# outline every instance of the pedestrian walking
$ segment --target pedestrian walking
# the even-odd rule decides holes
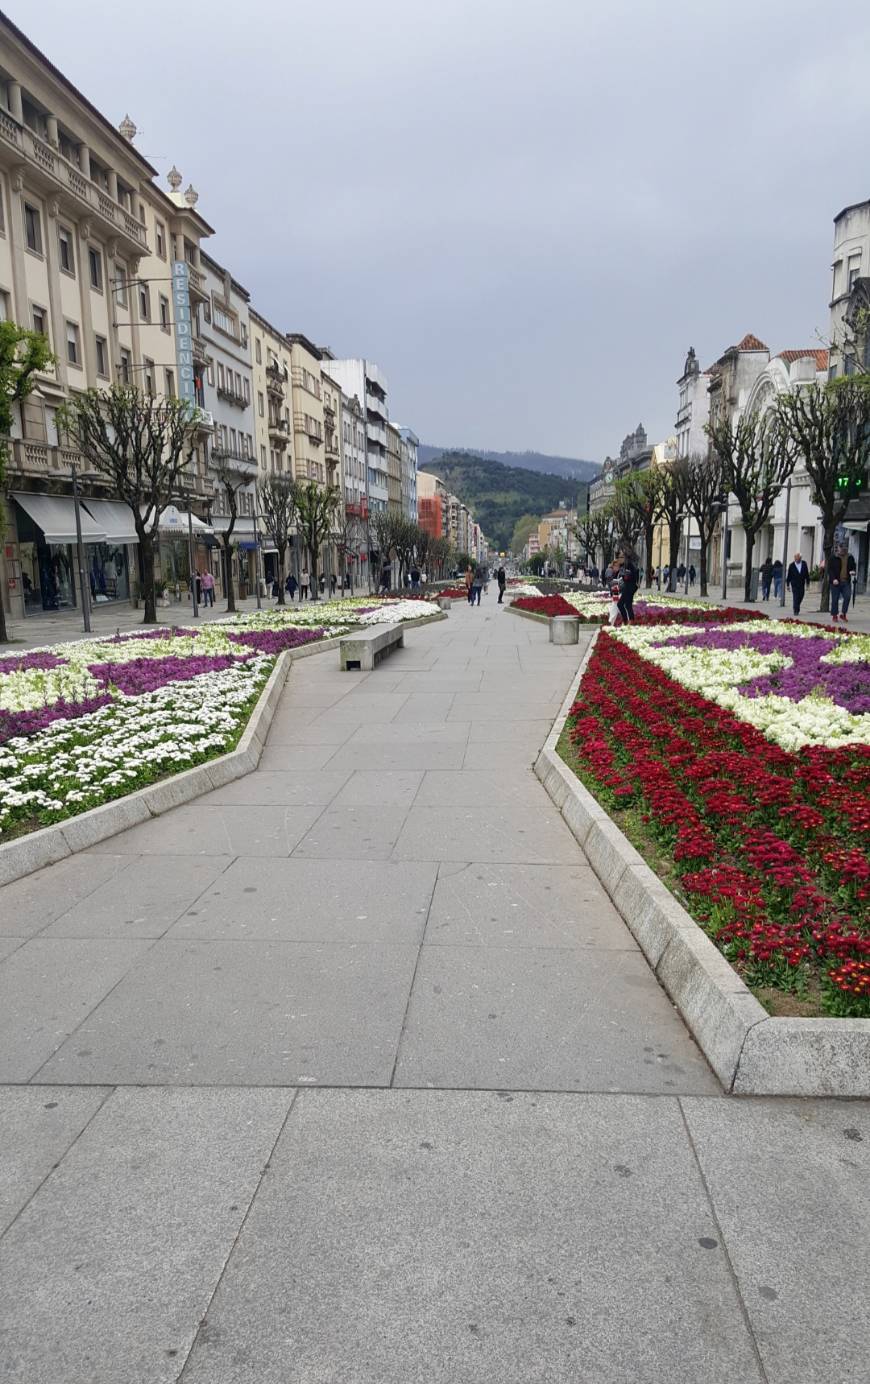
[[[289,596],[292,604],[295,600],[295,597],[298,586],[296,579],[292,572],[288,576],[285,583],[285,589]]]
[[[206,569],[202,574],[201,579],[201,585],[204,605],[214,607],[215,581],[214,576],[210,570]]]
[[[497,573],[497,583],[499,592],[497,604],[502,604],[506,588],[506,574],[504,566],[500,566]]]
[[[334,572],[330,577],[330,587],[331,595],[334,599],[336,593],[337,583],[337,577]]]
[[[300,603],[304,600],[308,599],[310,584],[310,575],[307,568],[303,568],[300,577]]]
[[[621,555],[618,610],[624,624],[630,623],[634,618],[633,601],[638,585],[638,569],[633,554],[628,551]]]
[[[831,602],[831,616],[835,623],[839,618],[847,624],[847,614],[851,597],[851,580],[855,565],[854,559],[849,556],[845,547],[841,545],[829,559],[827,565]],[[838,609],[842,610],[838,618]]]
[[[762,591],[762,599],[767,602],[770,596],[770,592],[773,576],[773,566],[772,559],[768,556],[759,570],[759,574]]]
[[[689,568],[689,581],[690,587],[694,586],[696,578],[696,570],[693,563]]]
[[[799,615],[803,598],[809,578],[809,568],[801,553],[797,552],[788,568],[786,576],[786,585],[791,590],[794,617]]]
[[[782,594],[783,570],[783,563],[778,559],[773,562],[772,571],[774,594],[776,600],[779,600]]]
[[[416,565],[412,565],[410,572],[411,590],[413,592],[419,592],[420,588],[420,572]]]
[[[392,566],[388,561],[382,565],[380,588],[381,593],[389,593],[392,581]]]
[[[467,593],[467,599],[469,604],[473,604],[473,585],[474,575],[471,567],[469,565],[466,570],[464,579]]]
[[[473,575],[471,591],[470,603],[480,605],[481,597],[485,579],[485,571],[479,564]]]

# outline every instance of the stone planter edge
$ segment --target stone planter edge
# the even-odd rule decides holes
[[[855,1098],[870,1097],[870,1019],[782,1018],[770,1017],[733,968],[558,754],[556,747],[599,633],[596,629],[550,734],[535,763],[535,772],[579,844],[665,990],[683,1018],[726,1091],[733,1094]]]

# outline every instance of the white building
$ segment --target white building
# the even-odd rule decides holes
[[[417,492],[417,471],[419,438],[410,428],[398,425],[400,436],[404,445],[401,452],[402,462],[402,500],[403,512],[407,518],[416,524],[418,517]]]
[[[368,503],[372,511],[385,510],[388,502],[386,425],[389,419],[387,396],[388,386],[386,378],[374,362],[361,358],[339,360],[331,358],[329,352],[324,351],[324,357],[328,362],[327,368],[331,377],[349,399],[356,395],[365,411],[366,418],[367,474]]]
[[[690,347],[686,359],[682,376],[677,382],[679,391],[679,404],[674,433],[676,439],[677,457],[684,458],[693,455],[707,456],[709,442],[705,429],[709,416],[709,371],[701,371],[694,348]]]

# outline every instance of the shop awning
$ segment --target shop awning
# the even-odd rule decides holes
[[[175,505],[169,505],[160,514],[157,526],[159,533],[164,536],[187,537],[189,528],[189,518],[188,511],[179,510]],[[193,532],[201,536],[210,535],[214,532],[211,527],[195,515],[191,515]]]
[[[252,540],[254,535],[254,522],[252,517],[238,515],[233,528],[231,541],[246,539]],[[212,527],[215,532],[223,533],[228,529],[230,522],[229,516],[223,515],[212,516]]]
[[[42,532],[48,544],[68,544],[77,542],[74,500],[70,497],[41,495],[13,491],[13,498],[30,517]],[[83,543],[105,542],[106,532],[92,517],[80,501],[79,510]]]
[[[118,501],[99,500],[88,498],[83,503],[97,524],[104,528],[107,540],[118,544],[137,543],[137,536],[132,513],[129,506]]]

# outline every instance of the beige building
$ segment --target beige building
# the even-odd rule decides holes
[[[321,370],[321,388],[323,408],[324,432],[323,454],[325,473],[325,481],[328,486],[342,488],[343,482],[343,471],[341,463],[341,446],[342,390],[329,375],[322,365]]]
[[[156,394],[195,394],[194,371],[189,350],[182,358],[174,328],[172,261],[186,261],[192,308],[201,289],[200,241],[212,231],[195,209],[196,192],[173,196],[156,187],[156,171],[134,148],[135,126],[127,118],[115,129],[14,25],[0,16],[0,314],[47,336],[58,364],[43,374],[13,428],[7,483],[5,542],[0,547],[5,570],[0,576],[4,599],[13,617],[82,605],[73,546],[75,533],[70,468],[83,460],[61,444],[56,425],[57,411],[72,390],[132,383]],[[94,604],[129,598],[137,576],[132,517],[102,486],[83,483],[83,494],[90,497],[82,510],[87,578]],[[201,446],[191,482],[205,490],[205,452]]]
[[[321,374],[322,352],[302,334],[294,333],[287,336],[291,357],[291,391],[293,428],[294,476],[298,481],[313,480],[322,485],[326,483],[326,468],[324,460],[324,413]]]
[[[291,375],[291,349],[285,337],[258,312],[251,308],[250,323],[252,349],[253,391],[255,442],[259,476],[263,478],[269,474],[293,474]]]
[[[386,426],[386,466],[388,505],[388,509],[391,513],[402,514],[402,478],[401,437],[398,429],[388,422]]]

